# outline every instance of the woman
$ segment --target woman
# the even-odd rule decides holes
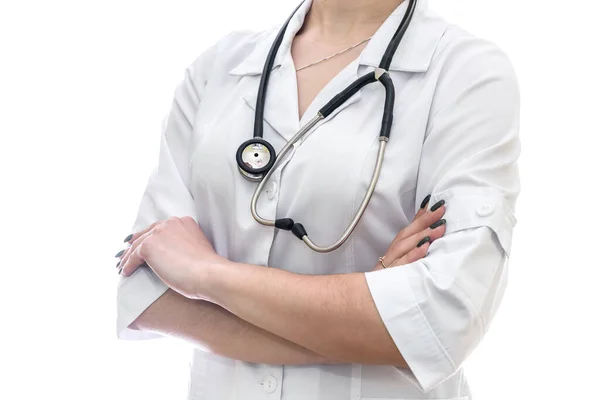
[[[168,335],[183,338],[205,349],[195,349],[190,381],[190,399],[467,399],[471,396],[460,366],[484,336],[504,291],[519,180],[517,162],[520,150],[518,134],[519,97],[517,83],[509,60],[496,46],[462,31],[429,12],[425,1],[421,1],[387,71],[395,87],[394,122],[376,190],[357,228],[339,249],[326,253],[315,252],[289,232],[257,223],[249,208],[257,184],[241,175],[235,155],[240,145],[251,138],[261,72],[279,29],[259,33],[234,32],[209,49],[191,65],[176,92],[173,107],[162,137],[159,164],[149,180],[126,251],[120,252],[117,333],[122,339],[146,339]],[[334,96],[359,77],[378,67],[386,48],[413,1],[398,0],[316,0],[303,2],[290,20],[273,63],[264,108],[263,134],[277,151]],[[293,147],[268,179],[256,206],[263,219],[294,218],[301,221],[315,243],[335,243],[354,217],[371,179],[378,151],[385,93],[381,85],[369,85],[356,93]]]

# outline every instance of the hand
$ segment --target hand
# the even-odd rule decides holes
[[[443,236],[446,230],[445,220],[441,219],[445,212],[445,202],[442,200],[432,207],[436,211],[427,210],[427,202],[418,212],[410,225],[401,230],[388,249],[384,257],[384,261],[389,268],[408,264],[425,257],[431,243]],[[380,261],[373,270],[379,270],[384,269]],[[433,225],[434,229],[430,229]]]
[[[162,281],[172,289],[189,298],[199,299],[197,288],[198,282],[202,282],[210,267],[227,262],[227,260],[217,254],[196,221],[190,217],[172,217],[163,221],[158,221],[145,230],[134,234],[127,238],[127,242],[131,243],[131,247],[121,254],[120,274],[128,278],[140,267],[149,266]]]

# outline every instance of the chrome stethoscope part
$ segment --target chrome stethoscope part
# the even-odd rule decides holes
[[[290,139],[277,155],[271,145],[262,138],[263,128],[263,120],[266,92],[271,71],[277,51],[282,41],[289,22],[300,6],[290,16],[278,34],[266,60],[260,82],[255,113],[253,138],[243,143],[238,149],[236,156],[239,171],[247,179],[258,184],[251,201],[251,213],[255,220],[263,225],[290,231],[310,248],[319,253],[331,252],[343,245],[355,229],[363,215],[372,197],[380,175],[387,143],[390,137],[395,99],[395,91],[393,83],[387,71],[397,48],[403,37],[412,19],[418,0],[410,0],[405,16],[390,42],[383,56],[379,67],[359,78],[331,100],[305,125]],[[263,218],[258,214],[257,205],[260,195],[269,179],[293,146],[322,120],[326,118],[362,88],[378,81],[384,86],[386,96],[379,140],[379,147],[375,165],[369,186],[355,216],[337,241],[329,246],[319,246],[312,242],[303,225],[289,218],[270,220]]]
[[[251,212],[256,221],[267,226],[276,226],[276,220],[268,220],[260,217],[257,211],[257,203],[261,192],[271,176],[278,167],[285,156],[297,141],[301,139],[306,134],[324,117],[319,113],[304,126],[287,142],[278,155],[274,164],[262,179],[258,185],[251,200]]]
[[[322,253],[327,253],[335,250],[342,246],[351,235],[357,226],[365,211],[375,190],[380,174],[388,139],[385,137],[380,137],[378,153],[374,170],[369,186],[355,216],[348,227],[334,244],[325,247],[319,246],[311,240],[305,230],[300,231],[300,238],[308,247],[317,252]],[[258,214],[257,207],[257,202],[264,187],[273,173],[277,168],[279,163],[277,161],[272,169],[267,173],[256,189],[252,198],[251,205],[251,212],[256,221],[267,226],[276,226],[277,221],[264,219]],[[277,158],[279,160],[283,159],[288,150],[292,147],[294,143],[310,130],[322,117],[317,116],[295,135],[282,150],[280,154]]]

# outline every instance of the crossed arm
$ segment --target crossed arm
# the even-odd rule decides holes
[[[326,358],[247,322],[219,306],[207,301],[189,299],[172,290],[168,289],[162,296],[149,307],[130,325],[131,329],[150,331],[183,339],[218,355],[247,362],[270,364],[293,365],[324,363],[329,362]]]
[[[227,303],[238,313],[252,322],[248,322],[218,305],[207,301],[190,299],[170,289],[131,324],[134,329],[151,331],[184,339],[219,355],[247,362],[288,365],[355,362],[404,366],[404,361],[387,332],[377,313],[362,274],[353,274],[346,276],[312,276],[302,277],[279,270],[254,267],[259,274],[257,282],[240,284],[234,283],[235,288],[248,288]],[[262,272],[277,272],[268,278],[294,286],[293,290],[301,296],[290,296],[286,289],[278,290],[273,285],[268,292],[259,286]],[[278,334],[273,333],[258,326],[267,327]],[[257,302],[263,306],[256,307]]]
[[[322,363],[356,363],[407,366],[383,324],[372,299],[363,274],[359,273],[327,276],[297,275],[280,269],[230,263],[218,265],[218,273],[207,275],[213,277],[206,286],[210,289],[203,295],[211,301],[188,298],[170,289],[156,301],[131,324],[129,328],[182,338],[219,355],[248,362],[291,365]],[[430,242],[442,236],[445,230],[443,223],[431,229],[431,225],[441,219],[446,208],[442,206],[433,211],[425,209],[426,202],[411,224],[399,233],[386,253],[386,260],[394,267],[410,263],[425,256]],[[124,276],[130,275],[139,261],[136,257],[137,248],[148,236],[146,231],[134,235],[132,247],[123,258]],[[177,227],[170,229],[170,236],[176,235]],[[168,222],[163,224],[162,231],[168,230]],[[155,224],[149,230],[157,229]],[[263,282],[269,282],[268,289]],[[154,232],[153,238],[160,236]],[[423,242],[425,236],[430,240]]]

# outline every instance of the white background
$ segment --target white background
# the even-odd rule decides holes
[[[0,399],[182,399],[186,398],[188,347],[170,338],[143,343],[120,342],[115,339],[116,254],[131,226],[147,178],[156,161],[161,122],[170,105],[173,91],[186,66],[217,39],[234,29],[263,29],[283,21],[297,0],[239,0],[217,1],[189,0],[122,0],[84,1],[0,0],[0,269]],[[552,1],[430,0],[430,7],[469,31],[499,43],[513,60],[522,88],[522,195],[519,199],[509,287],[503,304],[488,336],[466,365],[475,400],[526,399],[598,399],[598,339],[600,264],[597,239],[600,231],[598,185],[599,90],[600,8],[595,1]]]

